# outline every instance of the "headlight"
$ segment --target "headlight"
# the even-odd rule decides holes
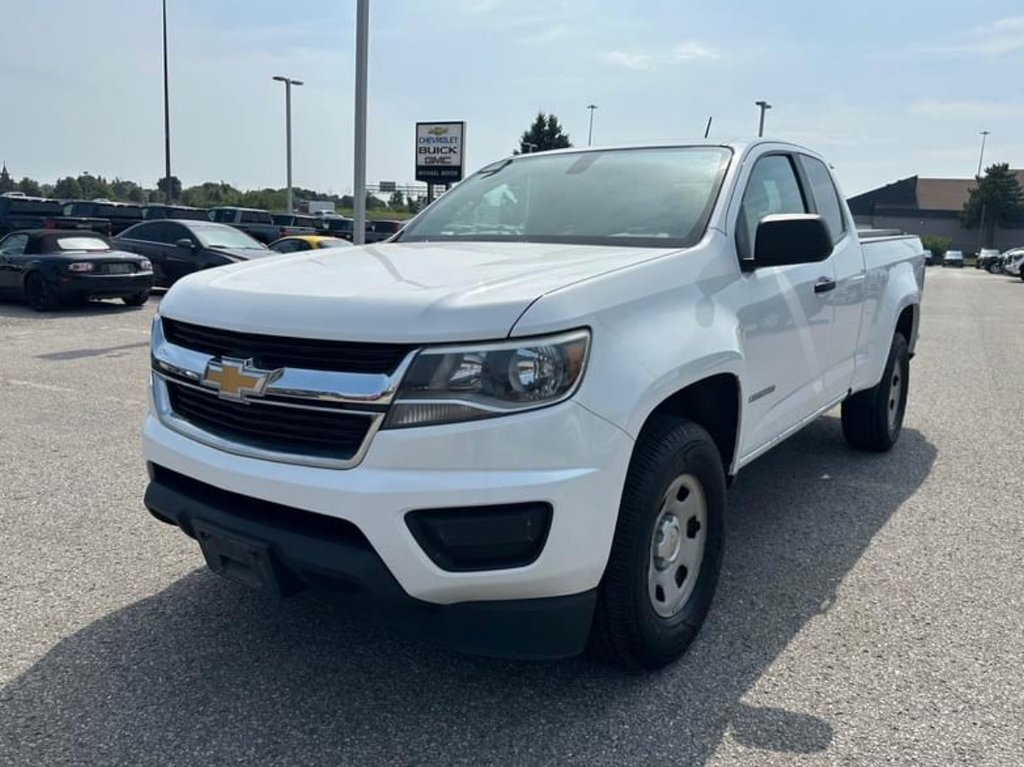
[[[68,265],[69,271],[76,272],[89,272],[93,271],[95,267],[95,263],[86,261],[84,262],[73,262]]]
[[[145,259],[140,261],[138,267],[139,271],[143,272],[147,272],[152,271],[152,265],[150,261]]]
[[[574,392],[582,376],[586,362],[590,338],[589,330],[579,330],[553,336],[473,346],[426,349],[418,354],[404,376],[384,428],[398,428],[474,420],[544,407],[565,400]]]

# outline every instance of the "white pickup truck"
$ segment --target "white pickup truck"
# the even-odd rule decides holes
[[[487,166],[432,204],[387,244],[261,259],[195,274],[177,283],[163,300],[153,326],[151,408],[144,425],[144,450],[151,480],[144,500],[151,513],[197,539],[212,570],[278,596],[311,586],[335,591],[356,609],[459,649],[515,657],[566,657],[583,651],[589,640],[625,664],[655,669],[677,658],[694,638],[710,606],[722,560],[727,482],[746,465],[814,419],[841,403],[843,432],[854,449],[885,451],[901,432],[923,288],[925,251],[913,235],[861,239],[829,169],[816,153],[787,143],[759,142],[571,150],[512,157]]]

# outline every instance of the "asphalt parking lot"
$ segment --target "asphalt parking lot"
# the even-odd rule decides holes
[[[151,519],[141,504],[146,478],[137,435],[146,400],[148,326],[157,301],[137,310],[110,303],[40,316],[12,302],[0,307],[0,765],[400,764],[405,765],[1024,765],[1024,282],[977,272],[931,268],[904,436],[889,456],[861,455],[846,449],[835,415],[821,420],[744,471],[731,493],[725,568],[715,605],[700,637],[684,660],[657,675],[631,676],[584,659],[554,664],[505,662],[456,655],[353,619],[325,601],[305,596],[274,605],[205,571],[198,548],[182,534]]]

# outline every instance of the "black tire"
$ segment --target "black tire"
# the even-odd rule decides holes
[[[25,295],[30,306],[35,310],[41,312],[51,311],[59,306],[59,300],[45,280],[38,272],[32,272],[27,277],[25,283]]]
[[[849,445],[856,449],[874,452],[885,452],[892,448],[900,436],[909,392],[910,375],[908,342],[901,333],[895,333],[881,381],[873,388],[853,395],[843,402],[841,413],[843,433]]]
[[[139,307],[145,304],[148,300],[151,292],[147,289],[139,292],[130,296],[127,296],[120,298],[125,305],[133,307]]]
[[[706,616],[716,588],[723,555],[726,496],[725,474],[717,447],[704,428],[683,419],[657,415],[645,427],[635,448],[624,487],[611,553],[599,591],[591,642],[593,650],[604,658],[634,669],[659,669],[682,655],[695,637]],[[664,519],[662,503],[672,486],[680,481],[697,482],[703,494],[706,527],[703,554],[692,589],[674,614],[667,616],[657,614],[649,582],[656,540],[656,526]],[[681,535],[694,539],[687,526]],[[684,571],[682,583],[694,575]],[[680,566],[675,578],[687,568]]]

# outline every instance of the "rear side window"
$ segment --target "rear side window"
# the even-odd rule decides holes
[[[63,251],[106,251],[111,249],[109,245],[104,239],[82,236],[76,236],[74,237],[59,237],[56,241],[58,248]]]
[[[30,215],[53,216],[58,217],[62,215],[62,208],[60,203],[55,201],[21,200],[12,197],[10,204],[9,211],[12,214],[25,214]]]
[[[228,209],[212,210],[211,221],[222,223],[234,223],[236,216],[236,211]]]
[[[802,155],[800,161],[807,177],[812,195],[818,212],[827,223],[834,243],[842,239],[846,232],[846,225],[837,190],[825,165],[817,159]]]
[[[257,211],[243,211],[241,215],[241,223],[272,224],[273,221],[269,213]]]
[[[737,248],[742,259],[753,259],[753,248],[757,227],[765,216],[780,214],[799,214],[808,212],[791,159],[788,155],[768,155],[759,159],[753,168],[745,189],[737,225]]]

